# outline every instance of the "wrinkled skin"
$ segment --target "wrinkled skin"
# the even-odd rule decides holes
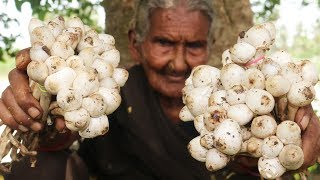
[[[189,75],[193,67],[206,63],[208,55],[207,39],[210,24],[207,17],[199,11],[188,11],[181,7],[177,7],[179,8],[166,10],[160,9],[155,10],[151,17],[150,31],[140,45],[136,40],[136,35],[134,31],[129,32],[129,38],[130,42],[129,47],[132,56],[135,61],[142,64],[148,79],[149,84],[160,94],[160,103],[165,114],[174,122],[179,122],[179,112],[183,106],[182,99],[182,95],[181,91],[184,86],[184,82]]]
[[[184,8],[178,8],[174,10],[156,10],[151,19],[152,22],[149,33],[142,44],[137,43],[135,37],[136,35],[134,31],[129,31],[129,37],[130,41],[129,48],[133,59],[143,65],[150,85],[159,93],[161,105],[165,114],[173,121],[178,121],[178,114],[183,105],[181,98],[181,90],[184,86],[184,81],[189,75],[193,67],[201,64],[205,64],[208,56],[207,47],[207,36],[209,25],[207,18],[199,12],[194,12],[188,13]],[[24,131],[31,130],[38,131],[42,129],[42,125],[37,122],[40,119],[42,112],[40,105],[31,95],[31,91],[28,85],[28,78],[24,69],[13,69],[9,75],[10,85],[4,92],[0,100],[0,118],[5,124],[14,129],[19,129]],[[309,105],[308,107],[300,108],[295,119],[303,130],[302,138],[303,140],[303,149],[305,157],[305,162],[302,169],[311,165],[316,161],[320,147],[320,124],[318,119]],[[59,131],[64,131],[65,127],[63,119],[57,118],[54,124]],[[248,166],[251,164],[246,160],[240,162]],[[252,164],[256,167],[256,161]]]

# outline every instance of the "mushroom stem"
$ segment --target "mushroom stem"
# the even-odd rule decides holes
[[[288,118],[287,116],[288,120],[294,121],[296,113],[297,113],[299,107],[293,105],[289,103],[288,102],[288,107],[287,105],[288,111]]]
[[[276,101],[277,101],[276,110],[278,119],[280,119],[280,121],[284,121],[288,119],[287,115],[288,107],[288,100],[285,94],[284,96],[278,97]]]

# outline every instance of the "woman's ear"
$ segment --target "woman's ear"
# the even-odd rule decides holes
[[[133,30],[129,30],[128,34],[129,42],[128,48],[131,56],[134,61],[136,62],[140,62],[141,58],[138,47],[136,37],[136,32]]]

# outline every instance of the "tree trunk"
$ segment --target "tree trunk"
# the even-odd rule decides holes
[[[251,5],[249,0],[212,0],[215,15],[213,24],[215,40],[211,51],[211,55],[209,60],[209,64],[214,66],[221,67],[221,55],[223,51],[227,49],[231,46],[236,43],[237,37],[240,32],[247,29],[253,25],[253,14],[251,9]],[[104,0],[102,3],[105,9],[106,13],[106,32],[114,36],[116,40],[116,47],[121,53],[121,65],[127,65],[132,63],[128,50],[128,42],[127,33],[130,27],[130,22],[132,19],[134,12],[135,2],[139,0],[120,0],[114,1],[108,0]]]

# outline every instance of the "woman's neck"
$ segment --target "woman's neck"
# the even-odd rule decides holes
[[[182,108],[184,105],[181,97],[179,98],[171,98],[159,95],[161,96],[159,98],[160,104],[164,113],[167,117],[169,119],[174,123],[179,123],[177,122],[181,121],[179,117],[179,113]]]

